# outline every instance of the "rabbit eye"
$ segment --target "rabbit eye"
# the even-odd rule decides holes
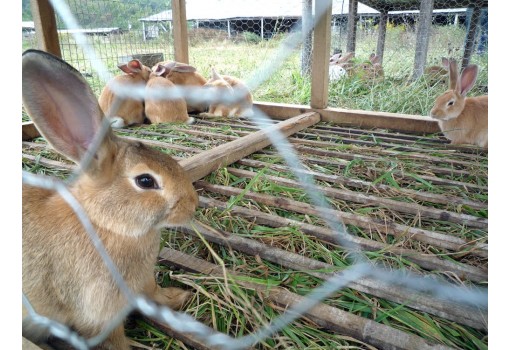
[[[452,106],[454,103],[453,99],[452,101],[451,99],[447,104],[447,106]]]
[[[147,174],[143,174],[138,176],[135,178],[136,185],[143,189],[159,189],[159,187],[156,181],[151,175]]]

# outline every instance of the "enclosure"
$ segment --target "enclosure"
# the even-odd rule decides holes
[[[213,68],[246,81],[255,98],[256,118],[197,118],[194,125],[159,124],[122,128],[114,132],[123,138],[138,140],[176,158],[193,181],[199,196],[199,207],[191,224],[163,231],[156,276],[160,285],[187,287],[194,295],[182,313],[194,318],[183,332],[174,319],[134,307],[125,327],[134,347],[144,349],[211,349],[216,348],[293,349],[488,349],[488,151],[477,147],[451,145],[428,115],[436,97],[447,88],[447,82],[424,75],[426,66],[438,64],[443,56],[480,65],[480,75],[470,96],[488,93],[488,56],[482,21],[488,1],[320,1],[250,1],[237,13],[233,2],[217,0],[208,10],[201,1],[172,0],[171,6],[154,1],[55,1],[33,0],[24,15],[23,35],[23,49],[39,47],[64,59],[80,71],[98,96],[105,83],[97,67],[102,64],[111,76],[119,74],[117,64],[135,56],[146,62],[169,60],[188,62],[206,77]],[[22,166],[24,171],[67,179],[77,166],[51,149],[24,112]],[[372,51],[383,58],[384,79],[367,81],[356,76],[330,82],[328,76],[329,57],[337,51],[355,51],[358,63],[366,60]],[[80,28],[73,28],[65,11],[68,5]],[[229,336],[215,344],[217,334]],[[70,329],[63,342],[72,338]]]

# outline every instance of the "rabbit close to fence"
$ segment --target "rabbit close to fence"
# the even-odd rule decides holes
[[[380,57],[374,53],[370,54],[370,55],[368,60],[355,66],[354,71],[355,69],[357,75],[363,80],[368,81],[381,81],[384,77],[384,71],[382,66]]]
[[[354,52],[349,52],[344,55],[340,53],[332,55],[329,62],[329,76],[330,82],[336,81],[344,77],[351,75],[354,64],[352,60],[354,56]]]
[[[173,61],[166,61],[158,63],[152,67],[153,73],[160,66],[165,66],[165,72],[163,76],[169,80],[175,85],[183,87],[201,87],[206,84],[207,80],[199,73],[197,71],[195,67],[184,63]],[[188,113],[199,113],[207,110],[207,104],[199,102],[187,96],[185,96]]]
[[[253,98],[247,86],[239,79],[235,77],[227,75],[219,75],[213,67],[211,70],[211,77],[203,87],[208,88],[218,94],[218,102],[211,103],[208,108],[208,112],[201,113],[202,116],[242,117],[248,117],[253,115]],[[221,98],[232,99],[232,101],[221,101]]]
[[[162,93],[169,92],[171,88],[176,86],[169,79],[163,78],[167,68],[159,64],[151,74],[146,86],[145,110],[145,114],[152,124],[161,123],[184,123],[191,124],[194,122],[194,118],[189,117],[185,99],[181,98],[164,98],[150,97],[151,93]]]
[[[439,127],[443,133],[451,142],[451,144],[471,144],[488,149],[488,95],[472,97],[465,97],[474,85],[478,74],[478,66],[473,64],[468,65],[459,76],[456,60],[449,59],[449,90],[436,98],[435,103],[430,113],[431,117],[438,120]]]
[[[182,307],[187,302],[190,293],[179,288],[161,288],[156,284],[154,269],[160,246],[160,228],[168,226],[183,224],[193,217],[198,202],[197,193],[185,172],[174,159],[137,141],[126,140],[115,135],[107,124],[107,129],[89,165],[68,188],[83,209],[127,287],[135,294],[143,294],[157,302],[175,309]],[[50,319],[64,324],[88,339],[108,329],[112,322],[127,305],[127,298],[115,281],[77,215],[57,191],[23,184],[22,231],[22,257],[23,291],[35,312]],[[22,98],[24,107],[41,133],[56,150],[75,162],[79,162],[92,144],[95,136],[102,128],[104,115],[91,89],[78,71],[59,58],[38,50],[27,50],[22,57]],[[49,335],[47,330],[38,325],[32,317],[25,317],[23,323],[23,336],[35,342],[44,342]],[[108,336],[100,348],[125,350],[130,348],[121,323]],[[28,310],[24,308],[22,313],[27,316]]]
[[[149,67],[144,66],[139,60],[135,59],[118,66],[125,74],[115,76],[103,89],[98,100],[101,108],[105,114],[110,115],[111,123],[112,127],[117,128],[137,124],[142,124],[144,120],[144,107],[142,99],[128,98],[123,98],[118,103],[118,108],[116,100],[120,97],[114,91],[116,87],[144,87],[149,78],[151,72]],[[111,116],[110,109],[116,109]]]

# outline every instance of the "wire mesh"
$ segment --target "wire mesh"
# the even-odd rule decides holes
[[[305,36],[299,31],[299,17],[264,20],[245,19],[219,20],[203,19],[192,21],[189,30],[190,60],[199,71],[206,72],[213,67],[224,74],[230,74],[244,78],[252,91],[263,89],[265,82],[281,79],[306,86],[307,78],[302,77],[300,67],[301,42]],[[356,245],[344,240],[344,224],[328,216],[328,212],[324,211],[321,216],[336,235],[337,243],[345,248],[353,258],[343,274],[334,276],[320,287],[316,287],[303,302],[270,320],[270,325],[259,324],[238,336],[231,331],[218,333],[201,321],[185,314],[154,306],[151,302],[139,296],[132,296],[128,308],[119,313],[118,319],[112,321],[112,328],[121,323],[130,311],[136,310],[147,316],[158,320],[180,332],[193,334],[208,346],[229,349],[245,348],[252,346],[268,346],[264,340],[289,326],[293,320],[300,317],[331,294],[342,289],[350,282],[370,276],[429,294],[436,298],[463,303],[484,310],[487,306],[485,289],[459,287],[433,279],[423,279],[404,273],[397,273],[366,261],[366,254]],[[165,60],[172,58],[170,27],[164,17],[152,17],[144,23],[131,23],[126,16],[118,23],[111,23],[111,14],[115,12],[127,13],[134,8],[137,15],[147,18],[159,9],[149,7],[143,8],[139,2],[88,1],[100,10],[95,15],[89,12],[91,8],[79,2],[70,2],[71,11],[82,29],[89,29],[94,32],[85,38],[97,56],[97,62],[93,61],[83,45],[79,47],[80,35],[89,35],[86,31],[62,31],[59,35],[64,59],[80,70],[90,83],[95,93],[99,94],[105,82],[96,66],[101,66],[111,74],[117,74],[115,65],[130,58]],[[286,138],[276,132],[268,134],[277,152],[282,156],[316,207],[329,209],[328,199],[316,191],[315,184]],[[78,348],[86,349],[103,341],[111,329],[105,330],[98,338],[82,339],[75,332],[52,320],[45,319],[34,310],[31,314],[32,320],[50,329],[54,336],[65,339]],[[192,94],[194,99],[209,101],[216,99],[215,95],[187,89],[174,89],[160,94],[170,97]],[[362,23],[357,40],[375,40],[374,20],[366,20]],[[341,47],[343,20],[333,17],[333,47]],[[408,29],[403,29],[395,45],[401,49],[406,41],[406,34],[410,46],[414,38]],[[66,3],[52,0],[60,21],[70,20],[65,14]],[[256,109],[253,123],[261,128],[269,123],[268,116]],[[34,185],[47,186],[37,178],[24,174],[24,181]],[[33,34],[24,35],[24,48],[34,45]],[[49,186],[65,197],[66,187],[53,183]],[[239,53],[248,50],[252,52],[256,47],[258,53],[241,57]],[[396,54],[391,55],[388,48],[385,60],[395,60]],[[306,103],[310,92],[300,91],[304,96],[301,102]],[[145,95],[144,90],[124,92]],[[110,270],[114,276],[118,276],[113,265]],[[447,46],[449,53],[456,44],[451,44]],[[458,38],[463,36],[464,31],[459,30]],[[391,69],[386,69],[385,76],[390,75]],[[297,9],[301,10],[300,3],[295,1]],[[128,32],[119,29],[128,26]],[[403,68],[406,73],[412,68]],[[58,25],[64,28],[64,21]],[[24,303],[29,307],[29,299]],[[399,62],[401,68],[406,66]],[[83,218],[84,226],[87,219]]]

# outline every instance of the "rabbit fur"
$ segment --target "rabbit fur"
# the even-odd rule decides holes
[[[144,87],[148,80],[151,72],[149,67],[144,66],[139,60],[135,59],[117,66],[126,74],[119,75],[110,80],[107,85],[103,88],[98,100],[101,108],[106,115],[112,113],[110,110],[113,106],[118,95],[113,92],[115,86],[134,87]],[[120,128],[135,124],[142,124],[144,120],[144,105],[142,99],[126,98],[120,102],[120,104],[114,116],[110,116],[111,122],[111,126],[115,128]]]
[[[146,86],[145,110],[145,114],[152,124],[161,123],[185,123],[190,124],[194,122],[194,118],[189,117],[186,102],[184,98],[171,99],[151,98],[150,93],[158,90],[161,91],[168,91],[175,86],[169,79],[164,78],[166,69],[163,65],[159,65],[151,74]]]
[[[450,140],[452,145],[463,144],[472,144],[487,149],[488,147],[488,95],[472,97],[466,97],[467,93],[472,89],[476,80],[478,73],[478,66],[473,64],[467,65],[460,75],[458,73],[457,62],[451,58],[449,61],[449,90],[437,97],[433,106],[430,112],[430,116],[438,121],[439,126],[446,138]]]
[[[135,294],[143,294],[160,304],[176,309],[182,307],[188,300],[190,293],[179,288],[161,288],[156,284],[154,269],[160,245],[160,228],[182,224],[192,219],[198,203],[197,193],[185,172],[174,159],[139,142],[120,138],[109,127],[90,164],[68,188],[86,213],[106,250],[130,290]],[[22,290],[37,313],[66,325],[86,338],[96,336],[105,329],[126,305],[127,299],[117,285],[77,216],[67,203],[56,191],[24,184],[22,204]],[[26,50],[22,57],[22,98],[24,107],[41,133],[55,150],[78,163],[88,149],[103,123],[104,114],[88,84],[78,71],[57,57],[39,50]],[[124,350],[129,348],[123,325],[119,325],[98,348]],[[23,323],[23,336],[34,342],[45,342],[50,334],[26,317]],[[23,307],[23,315],[27,316],[27,310]]]

